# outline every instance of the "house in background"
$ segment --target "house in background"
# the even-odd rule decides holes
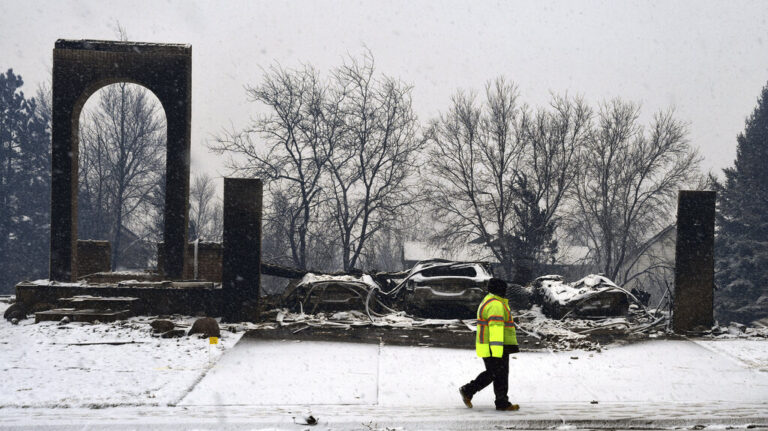
[[[156,255],[157,245],[148,239],[147,236],[139,236],[127,227],[123,226],[121,230],[121,246],[118,252],[120,256],[116,270],[138,270],[142,271],[152,267],[156,267]]]
[[[134,271],[143,271],[149,268],[156,267],[156,255],[157,245],[143,236],[139,236],[127,227],[122,226],[120,232],[120,246],[118,252],[117,266],[113,269],[119,271],[129,270]],[[110,238],[99,237],[95,238],[78,238],[78,248],[88,255],[89,264],[83,263],[82,272],[78,272],[78,276],[84,276],[90,274],[93,269],[97,268],[101,271],[108,271],[112,270],[114,245]],[[104,254],[104,249],[109,250]]]
[[[594,265],[589,262],[589,248],[585,246],[568,244],[561,242],[558,248],[558,251],[553,261],[540,264],[537,271],[536,277],[547,275],[560,275],[564,277],[566,281],[570,282],[578,280],[594,272]]]
[[[404,268],[408,269],[411,268],[420,261],[432,259],[443,259],[455,261],[473,261],[486,262],[490,263],[494,273],[499,273],[499,261],[488,247],[481,244],[473,243],[462,244],[454,247],[442,246],[437,246],[425,241],[404,241],[402,248],[402,259]]]
[[[674,278],[676,235],[676,225],[672,224],[661,231],[648,240],[634,253],[627,258],[625,263],[620,269],[618,282],[629,291],[634,288],[648,292],[651,296],[649,302],[649,306],[656,307],[667,292],[674,293]]]
[[[625,264],[620,268],[618,279],[613,281],[629,290],[635,288],[650,293],[649,305],[656,307],[667,292],[674,293],[674,276],[676,233],[676,226],[672,224],[643,243],[636,252],[627,257]],[[488,247],[475,241],[454,247],[440,246],[425,241],[405,241],[402,247],[402,259],[404,268],[411,268],[419,261],[437,258],[458,261],[481,261],[490,263],[495,274],[502,274],[499,261]],[[563,276],[567,282],[574,282],[590,274],[599,273],[600,269],[590,262],[589,247],[562,243],[553,262],[540,263],[535,270],[534,277],[553,274]]]
[[[420,261],[436,258],[457,261],[478,261],[490,263],[494,274],[503,274],[500,261],[496,257],[488,246],[475,241],[454,247],[435,245],[431,243],[422,241],[406,241],[403,245],[403,264],[406,269],[410,268]],[[581,246],[562,247],[554,262],[538,265],[534,277],[551,274],[563,275],[568,281],[575,281],[589,274],[591,266],[585,264],[589,248]]]

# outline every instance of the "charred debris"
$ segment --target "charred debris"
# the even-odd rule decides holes
[[[344,330],[354,338],[380,338],[378,341],[438,346],[473,345],[476,307],[487,293],[486,286],[492,275],[490,265],[485,262],[461,262],[436,259],[417,263],[412,269],[403,272],[343,273],[329,274],[299,271],[280,267],[264,268],[266,273],[294,279],[283,294],[266,297],[266,311],[254,329],[264,337],[269,330],[277,330],[278,336],[298,337],[301,333],[307,339],[330,337],[334,331]],[[627,291],[604,276],[593,274],[571,283],[558,275],[539,277],[527,287],[508,283],[507,296],[518,327],[518,338],[523,347],[531,349],[565,350],[576,348],[600,350],[601,343],[623,340],[630,341],[663,336],[669,333],[669,314],[670,295],[666,295],[659,304],[649,309],[648,295],[641,291]],[[396,335],[386,336],[387,329]]]

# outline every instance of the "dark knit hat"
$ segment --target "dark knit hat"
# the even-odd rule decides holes
[[[491,278],[488,283],[488,288],[489,292],[495,295],[504,297],[506,294],[506,289],[507,285],[506,282],[501,279],[497,278]]]

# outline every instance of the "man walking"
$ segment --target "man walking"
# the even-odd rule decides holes
[[[506,297],[506,284],[502,279],[492,278],[488,283],[489,294],[484,298],[478,309],[477,318],[476,353],[483,359],[486,370],[482,372],[472,381],[459,389],[463,402],[467,407],[472,408],[471,400],[475,394],[493,382],[496,409],[504,411],[514,411],[519,409],[519,405],[510,403],[508,396],[509,353],[520,352],[517,344],[515,324]]]

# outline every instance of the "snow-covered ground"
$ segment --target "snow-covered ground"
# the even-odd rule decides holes
[[[311,414],[320,419],[319,429],[453,429],[470,430],[507,428],[600,427],[689,427],[700,423],[724,426],[768,425],[768,341],[738,339],[656,340],[622,346],[606,345],[601,351],[521,352],[511,359],[510,396],[522,406],[518,413],[501,413],[493,410],[491,387],[475,396],[475,409],[465,409],[456,390],[482,370],[482,362],[472,350],[325,342],[267,341],[241,337],[241,333],[223,332],[220,345],[212,346],[198,338],[162,339],[151,336],[148,319],[136,318],[116,324],[34,323],[28,319],[16,325],[0,321],[0,429],[83,429],[307,429],[303,418]],[[129,342],[121,345],[89,344],[106,342]],[[178,323],[191,323],[191,318],[178,318]]]
[[[746,339],[731,339],[717,340],[697,339],[696,343],[714,352],[719,353],[740,365],[761,371],[768,374],[768,340],[762,341]],[[768,397],[765,401],[768,402]]]
[[[192,387],[223,352],[235,345],[242,334],[223,331],[218,345],[210,345],[207,339],[200,339],[195,336],[170,339],[163,339],[152,336],[148,318],[133,318],[127,321],[108,324],[70,323],[61,326],[56,322],[34,323],[34,319],[25,319],[16,326],[3,319],[0,324],[0,379],[2,386],[0,393],[0,407],[95,407],[137,405],[167,405],[178,401]],[[179,324],[190,324],[192,319],[174,319]],[[113,345],[92,343],[122,343],[126,344]]]

